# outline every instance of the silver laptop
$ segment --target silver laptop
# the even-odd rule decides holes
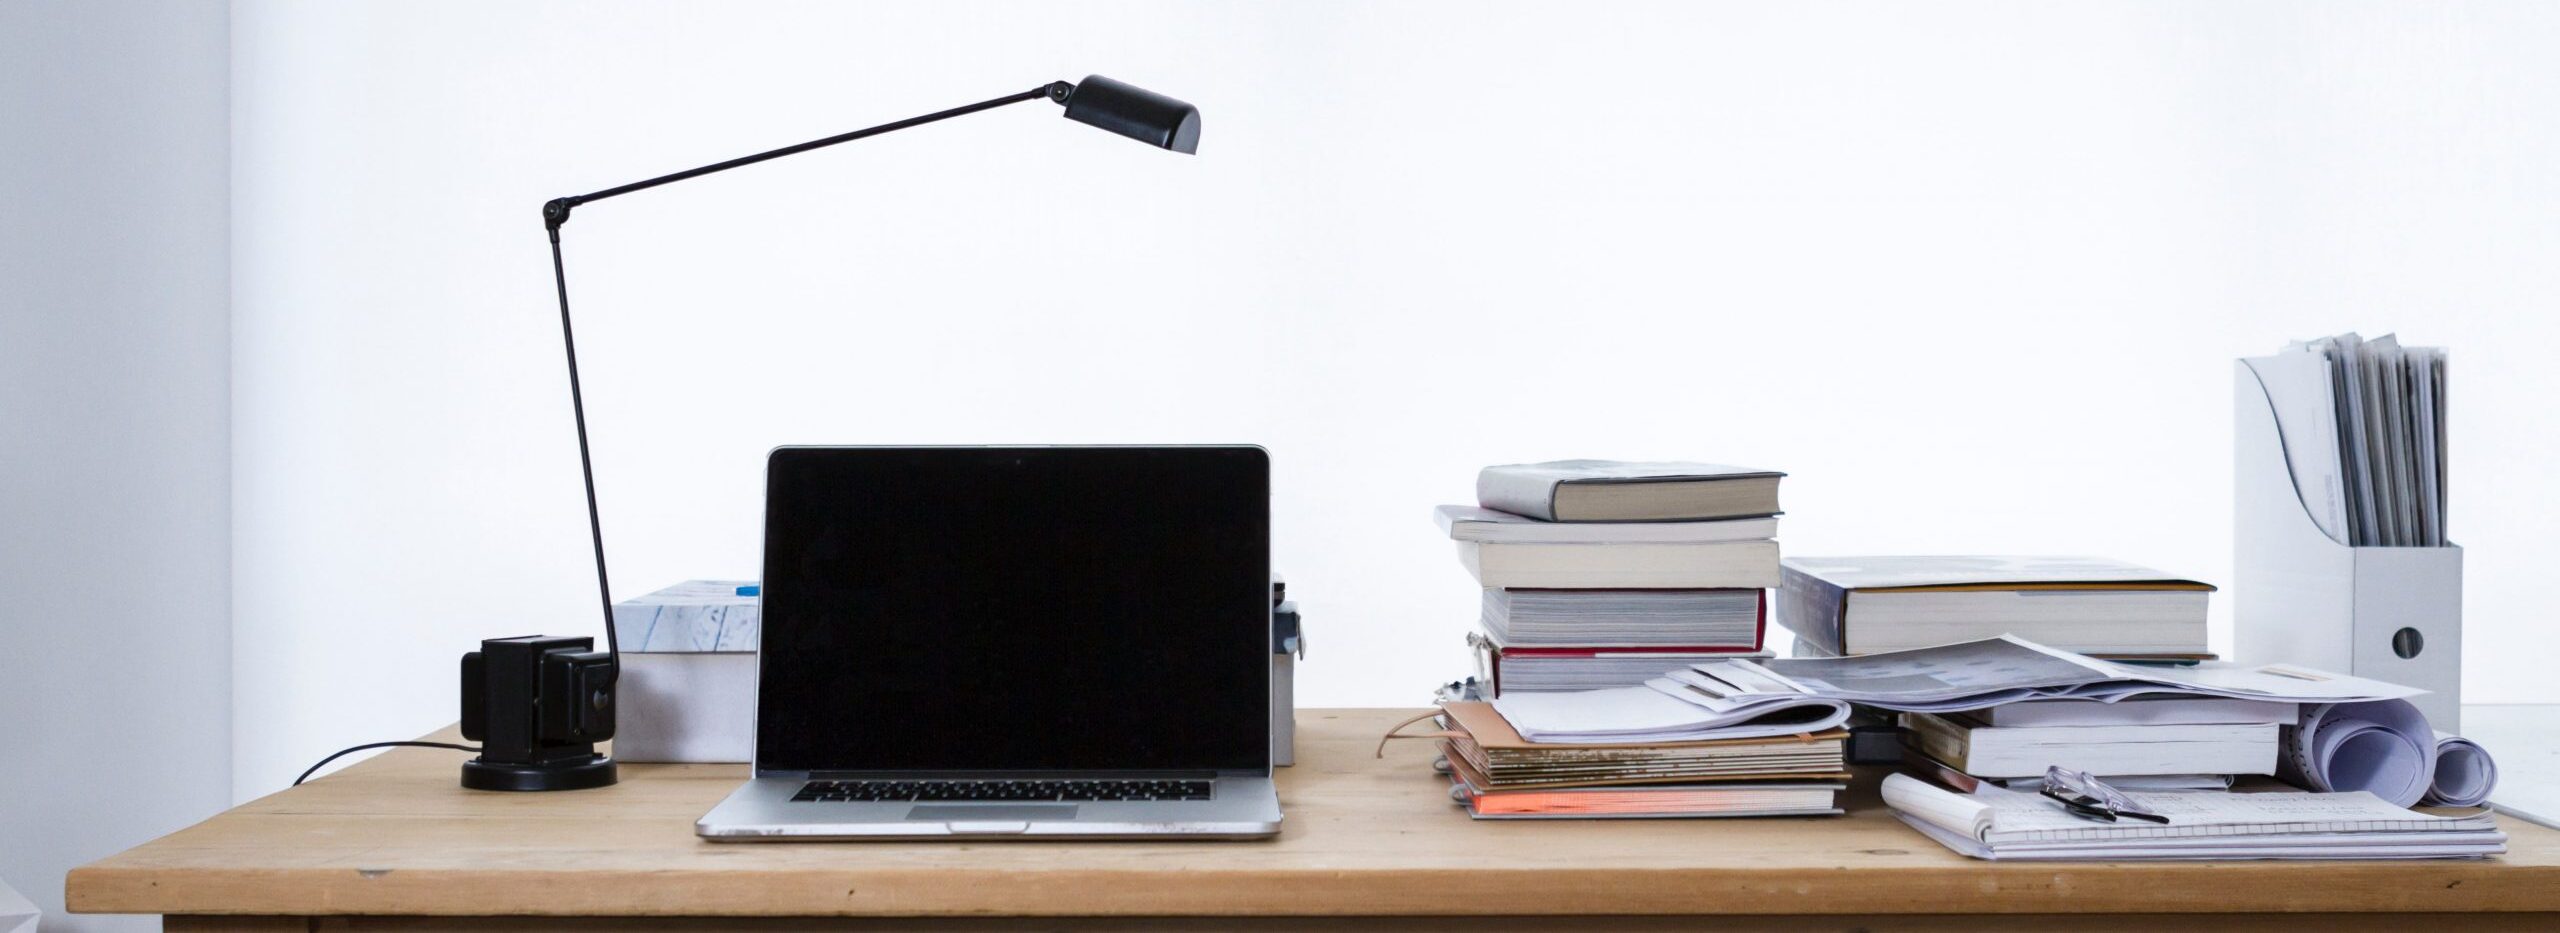
[[[1121,837],[1242,838],[1275,835],[1282,819],[1270,772],[1269,464],[1260,447],[784,447],[768,458],[754,776],[698,821],[697,834],[715,840]]]

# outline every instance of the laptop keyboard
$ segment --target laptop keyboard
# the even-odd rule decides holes
[[[796,801],[1082,801],[1157,800],[1210,800],[1212,781],[1196,780],[814,780],[805,783],[792,799]]]

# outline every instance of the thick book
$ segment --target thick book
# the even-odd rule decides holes
[[[1550,522],[1618,522],[1689,521],[1771,516],[1779,513],[1778,486],[1784,474],[1773,471],[1695,462],[1632,462],[1597,460],[1569,460],[1484,467],[1476,481],[1479,506]]]
[[[1484,632],[1502,644],[1522,647],[1541,646],[1592,647],[1705,646],[1721,649],[1757,650],[1761,647],[1764,631],[1766,589],[1541,589],[1485,588],[1480,623]]]
[[[1460,561],[1482,586],[1492,588],[1565,589],[1748,589],[1772,587],[1778,584],[1780,553],[1775,541],[1760,540],[1712,543],[1566,544],[1511,544],[1456,541]]]
[[[1905,740],[1917,751],[1964,774],[1987,778],[2039,778],[2053,765],[2103,776],[2211,774],[2272,775],[2278,759],[2279,726],[2271,723],[2021,727],[1990,726],[1967,714],[1904,713]]]
[[[2206,629],[2210,585],[2124,562],[2084,557],[1953,556],[1886,556],[1878,557],[1794,557],[1783,560],[1778,622],[1827,655],[1863,655],[2013,635],[2052,647],[2105,657],[2173,660],[2209,657]]]
[[[1497,698],[1508,692],[1574,691],[1638,686],[1675,670],[1704,661],[1732,658],[1768,658],[1769,654],[1747,645],[1601,646],[1510,646],[1486,634],[1471,633],[1469,639],[1476,652],[1478,680]]]
[[[1774,539],[1779,519],[1772,516],[1696,521],[1624,522],[1551,522],[1478,506],[1442,505],[1434,509],[1435,522],[1452,540],[1500,543],[1701,543]]]

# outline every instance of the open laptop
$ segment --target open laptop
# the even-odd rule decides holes
[[[784,447],[768,457],[754,777],[699,820],[696,833],[712,840],[1117,837],[1237,838],[1275,835],[1282,819],[1270,771],[1269,464],[1258,446],[1187,447]]]

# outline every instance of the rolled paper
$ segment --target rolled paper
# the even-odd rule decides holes
[[[2431,788],[2423,800],[2426,804],[2457,807],[2476,807],[2486,803],[2496,784],[2498,773],[2494,761],[2482,746],[2462,737],[2439,732],[2435,734],[2436,758]]]
[[[2342,704],[2306,704],[2295,725],[2285,728],[2278,764],[2279,775],[2301,786],[2318,791],[2368,791],[2400,807],[2416,805],[2436,781],[2438,742],[2422,713],[2404,699]]]

